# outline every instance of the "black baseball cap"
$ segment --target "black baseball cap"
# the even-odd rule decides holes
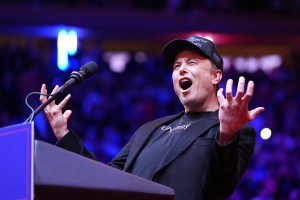
[[[178,53],[182,52],[180,51],[189,50],[187,49],[193,50],[198,53],[209,59],[216,65],[218,69],[223,70],[223,60],[212,41],[202,37],[196,36],[190,36],[190,37],[185,40],[186,39],[179,39],[173,40],[168,43],[164,46],[163,51],[162,51],[164,59],[171,65],[173,65],[175,59]]]

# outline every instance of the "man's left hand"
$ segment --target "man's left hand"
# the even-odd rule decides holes
[[[224,88],[220,88],[217,93],[217,95],[220,107],[219,112],[220,127],[220,131],[219,140],[222,145],[231,141],[238,132],[243,125],[251,121],[259,114],[264,111],[264,107],[258,107],[252,110],[248,111],[248,106],[251,98],[253,94],[254,86],[254,82],[249,80],[247,87],[246,93],[244,95],[245,82],[245,78],[240,76],[239,80],[237,90],[235,97],[233,97],[232,90],[233,80],[231,79],[228,80],[226,86],[226,99],[222,93]]]

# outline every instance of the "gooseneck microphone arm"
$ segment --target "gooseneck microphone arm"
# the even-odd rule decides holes
[[[75,83],[74,79],[71,79],[69,80],[61,87],[57,90],[57,92],[50,96],[47,101],[42,104],[27,118],[25,122],[29,122],[33,120],[41,111],[42,110],[54,100],[58,97],[57,96],[66,90]]]
[[[97,72],[99,68],[97,64],[95,62],[91,61],[81,67],[79,71],[73,71],[70,76],[68,81],[58,89],[56,93],[52,94],[47,101],[42,104],[26,119],[25,123],[28,122],[32,121],[41,111],[42,110],[54,100],[58,97],[57,96],[65,91],[75,84],[80,84],[84,79],[88,78]]]

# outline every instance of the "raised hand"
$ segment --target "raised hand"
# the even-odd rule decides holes
[[[222,144],[229,141],[237,134],[239,130],[244,124],[249,122],[253,120],[257,115],[264,111],[264,107],[258,107],[252,110],[248,111],[248,106],[254,90],[254,82],[249,80],[247,87],[246,93],[244,95],[245,82],[245,78],[240,76],[239,80],[237,90],[235,97],[233,97],[232,90],[233,80],[229,79],[226,85],[226,99],[222,93],[224,88],[220,88],[217,93],[217,95],[220,107],[219,111],[220,129],[220,134],[219,139]]]
[[[60,140],[63,136],[67,134],[68,130],[67,125],[68,120],[73,112],[71,110],[67,110],[63,113],[62,111],[65,106],[72,96],[69,93],[58,105],[56,105],[55,100],[45,107],[44,111],[52,129],[57,139]],[[41,93],[43,94],[47,94],[46,84],[43,84],[41,89]],[[48,98],[45,96],[41,95],[40,98],[40,102],[42,103],[46,102]],[[57,85],[56,85],[51,94],[53,94],[58,90],[59,86]]]

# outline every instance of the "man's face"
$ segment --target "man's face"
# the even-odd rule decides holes
[[[173,71],[172,76],[174,89],[180,101],[184,106],[186,112],[195,112],[200,110],[205,111],[207,106],[211,100],[213,95],[215,96],[214,85],[214,70],[210,61],[206,58],[192,51],[187,50],[179,53],[176,57],[173,66]]]

